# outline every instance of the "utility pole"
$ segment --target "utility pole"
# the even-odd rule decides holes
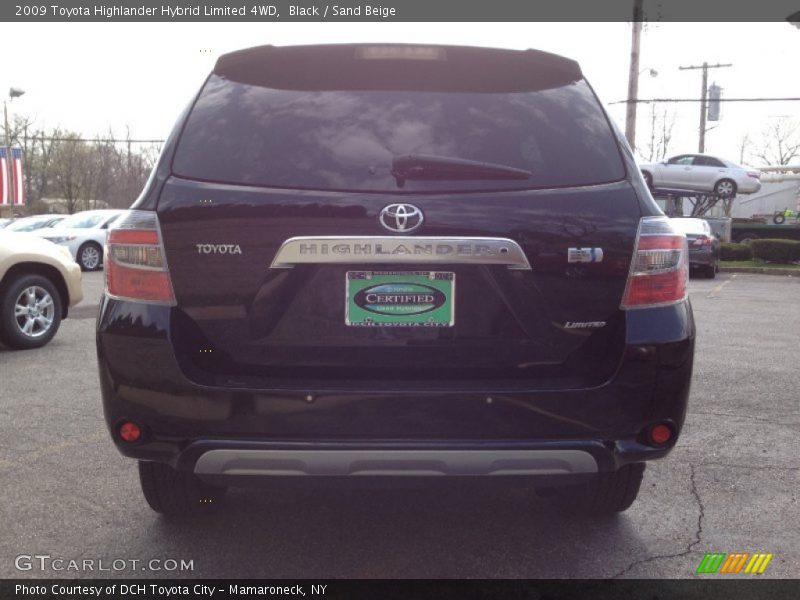
[[[628,98],[626,109],[626,115],[625,136],[632,150],[635,150],[636,125],[639,67],[640,43],[642,24],[642,8],[643,0],[634,0],[632,30],[632,38],[629,73]]]
[[[708,69],[731,67],[733,64],[721,64],[709,65],[706,61],[702,65],[684,66],[679,67],[680,70],[693,70],[702,69],[702,80],[700,116],[699,141],[699,146],[698,151],[702,154],[705,150],[705,141],[707,109],[708,87]]]

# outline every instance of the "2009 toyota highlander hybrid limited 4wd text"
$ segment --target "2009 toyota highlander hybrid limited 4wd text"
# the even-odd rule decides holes
[[[574,61],[543,52],[414,45],[338,45],[253,48],[224,55],[176,126],[142,195],[108,233],[105,292],[97,325],[99,369],[106,420],[119,451],[138,460],[143,493],[153,510],[169,514],[197,510],[219,501],[226,487],[294,475],[329,476],[445,475],[530,477],[563,507],[577,513],[602,514],[625,510],[636,498],[646,461],[665,456],[675,443],[684,420],[693,362],[694,324],[686,292],[688,268],[685,236],[674,231],[650,196],[631,153]]]

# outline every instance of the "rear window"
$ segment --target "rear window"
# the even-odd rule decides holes
[[[325,90],[279,89],[233,81],[215,74],[208,79],[188,119],[173,160],[173,172],[180,177],[208,181],[272,187],[346,191],[400,192],[498,190],[583,186],[618,181],[626,174],[609,122],[592,91],[584,80],[542,90],[502,92],[383,90]],[[401,189],[391,173],[392,157],[410,154],[429,155],[490,163],[530,171],[529,179],[447,180],[441,178],[406,181]]]

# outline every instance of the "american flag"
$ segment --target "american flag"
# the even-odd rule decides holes
[[[7,147],[0,147],[0,194],[0,204],[5,205],[11,204],[11,193],[13,188],[15,205],[23,205],[25,201],[24,192],[22,162],[22,150],[19,148],[11,148],[11,179],[9,180],[8,160],[9,152]]]

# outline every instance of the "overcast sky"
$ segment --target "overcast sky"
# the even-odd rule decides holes
[[[41,23],[3,24],[3,48],[13,48],[14,60],[4,60],[0,76],[0,91],[12,86],[23,88],[27,93],[10,104],[13,112],[34,117],[37,126],[59,126],[88,136],[109,131],[122,134],[127,125],[136,138],[166,138],[178,113],[192,97],[220,54],[236,49],[263,44],[283,45],[316,43],[375,42],[437,43],[539,49],[575,58],[614,119],[624,128],[624,105],[610,105],[626,98],[631,26],[627,23],[384,23],[357,24],[329,23],[146,23]],[[800,52],[800,31],[786,23],[670,23],[644,26],[640,68],[658,70],[658,77],[641,74],[639,97],[700,97],[701,71],[679,71],[678,66],[703,63],[733,63],[734,67],[710,71],[709,82],[719,83],[727,97],[800,97],[800,79],[796,71]],[[707,134],[706,151],[738,162],[740,140],[747,132],[759,146],[762,130],[777,119],[800,117],[800,102],[725,103],[719,126]],[[700,108],[695,104],[661,105],[677,117],[669,154],[696,151]],[[645,152],[649,137],[649,105],[640,105],[637,142]]]

